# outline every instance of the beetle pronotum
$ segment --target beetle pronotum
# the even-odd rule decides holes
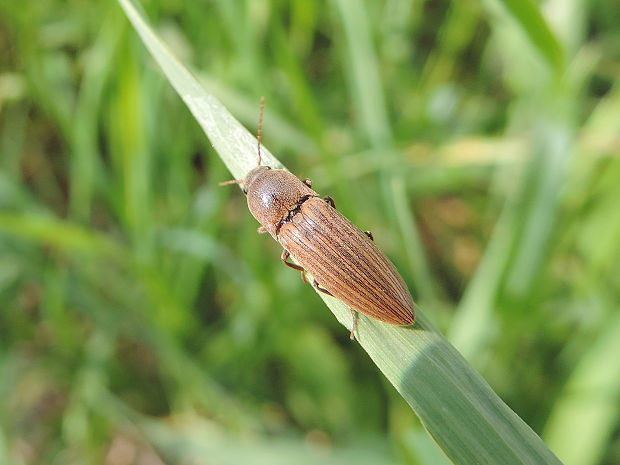
[[[306,272],[313,276],[313,286],[318,290],[339,299],[350,307],[353,318],[353,326],[350,336],[353,340],[355,329],[355,311],[389,324],[402,326],[414,324],[414,306],[412,298],[403,280],[392,263],[376,246],[371,233],[361,231],[336,209],[332,197],[321,197],[311,188],[312,184],[309,179],[302,181],[288,171],[261,165],[261,144],[264,98],[261,98],[260,114],[258,130],[258,165],[247,174],[245,179],[228,181],[220,184],[242,184],[250,212],[260,222],[259,233],[267,232],[284,247],[281,259],[287,266],[301,271],[304,282]],[[291,255],[300,265],[287,261]]]

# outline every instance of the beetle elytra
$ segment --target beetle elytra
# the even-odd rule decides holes
[[[394,266],[375,244],[372,234],[362,232],[335,208],[334,201],[329,197],[321,197],[311,188],[312,184],[308,179],[301,181],[288,171],[261,165],[261,141],[264,98],[261,98],[261,104],[258,135],[258,165],[247,174],[245,179],[229,181],[221,184],[241,183],[246,194],[249,210],[261,225],[258,229],[259,234],[267,232],[284,247],[281,260],[288,266],[301,271],[304,282],[306,272],[313,276],[313,287],[340,300],[350,307],[353,317],[353,328],[350,336],[353,340],[355,329],[355,311],[388,324],[403,326],[414,324],[414,303],[406,285]],[[290,255],[299,265],[287,261]]]

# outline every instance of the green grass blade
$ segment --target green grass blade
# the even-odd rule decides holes
[[[128,0],[118,0],[146,46],[161,67],[170,82],[185,102],[209,138],[215,149],[235,178],[240,179],[257,164],[257,142],[255,137],[232,116],[216,97],[206,92],[191,73],[177,60],[151,29],[133,4]],[[283,165],[271,155],[269,151],[265,148],[262,152],[264,163],[280,169]]]
[[[61,220],[49,215],[37,214],[26,214],[0,213],[0,232],[23,239],[29,239],[70,253],[102,255],[123,261],[126,251],[117,244],[99,233],[75,224]]]
[[[502,401],[444,337],[439,334],[418,310],[418,320],[413,327],[401,328],[389,326],[362,316],[357,320],[357,337],[360,344],[388,379],[411,406],[435,440],[455,464],[483,463],[494,464],[559,464],[558,460],[533,431]],[[238,123],[216,99],[201,88],[193,77],[167,50],[128,0],[119,0],[139,34],[172,83],[198,120],[218,152],[235,177],[239,178],[256,165],[255,138]],[[323,294],[319,294],[339,321],[348,328],[352,326],[351,311],[341,302]],[[283,166],[269,154],[267,163],[277,166]]]
[[[84,77],[80,89],[74,117],[75,125],[74,137],[71,142],[73,150],[71,162],[70,210],[73,217],[84,221],[90,216],[94,193],[97,168],[98,147],[97,142],[97,117],[103,98],[103,90],[106,82],[113,69],[113,58],[121,35],[116,26],[118,13],[115,15],[111,14],[107,16],[102,25],[100,33],[89,52],[87,64],[84,68]]]
[[[246,463],[256,465],[265,464],[274,465],[287,464],[312,465],[318,463],[329,465],[354,464],[359,465],[386,465],[395,463],[392,454],[381,441],[358,438],[344,447],[331,447],[296,438],[272,438],[264,439],[253,437],[246,438],[242,441],[221,428],[217,424],[191,412],[178,415],[171,421],[164,422],[155,420],[135,410],[131,406],[108,391],[100,392],[100,399],[95,407],[102,415],[127,423],[131,423],[134,428],[167,457],[171,463],[214,464],[229,465]]]
[[[500,0],[515,21],[517,21],[531,42],[548,64],[552,68],[558,71],[562,68],[564,61],[563,51],[558,41],[545,20],[536,4],[530,0]]]
[[[362,4],[354,0],[335,0],[334,3],[340,15],[347,45],[347,59],[351,77],[352,99],[357,108],[356,112],[361,116],[360,130],[366,134],[372,146],[384,148],[392,146],[392,136],[385,104],[385,100],[380,82],[379,68],[372,50],[371,37],[366,33],[369,29],[368,17]]]
[[[374,49],[370,27],[369,15],[363,2],[356,0],[335,0],[334,3],[339,15],[346,41],[346,58],[349,65],[348,72],[352,99],[362,117],[359,123],[361,132],[368,135],[369,143],[377,152],[377,159],[396,159],[397,152],[393,150],[394,142],[384,93],[381,82],[379,61]],[[382,190],[385,205],[393,210],[395,219],[392,223],[393,230],[399,229],[406,243],[406,251],[419,293],[416,298],[438,300],[433,286],[432,278],[416,222],[405,199],[404,177],[396,169],[391,172],[385,168],[382,178]]]
[[[498,397],[479,374],[475,372],[452,345],[432,327],[418,309],[416,325],[412,328],[397,328],[386,326],[363,317],[359,318],[359,342],[388,379],[421,419],[425,427],[452,461],[457,464],[488,463],[514,464],[518,463],[547,464],[560,462],[533,431]],[[348,311],[341,303],[343,312]]]
[[[612,315],[606,330],[597,338],[586,353],[568,381],[551,414],[545,433],[545,438],[565,461],[566,465],[593,465],[601,463],[608,443],[618,423],[620,394],[620,365],[617,358],[620,353],[620,316]]]

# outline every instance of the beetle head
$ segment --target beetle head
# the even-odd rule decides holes
[[[243,186],[246,193],[248,206],[251,213],[275,239],[277,224],[286,218],[298,205],[304,195],[315,196],[315,192],[304,184],[294,175],[286,170],[278,169],[272,169],[266,166],[259,166],[250,171],[243,182]]]
[[[262,120],[264,104],[264,98],[261,97],[261,104],[258,131],[258,165],[247,174],[243,180],[233,180],[221,183],[219,185],[237,184],[241,185],[247,197],[247,202],[251,213],[277,241],[276,232],[277,225],[287,218],[292,211],[299,206],[304,196],[316,196],[315,192],[288,171],[281,169],[273,169],[268,166],[262,165],[261,147],[262,129]]]
[[[259,177],[265,172],[272,169],[271,167],[262,165],[264,166],[258,166],[250,171],[243,180],[242,184],[244,193],[247,194],[250,187],[256,180]]]

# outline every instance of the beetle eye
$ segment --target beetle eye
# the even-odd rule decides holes
[[[270,166],[266,166],[267,169],[270,170],[272,169]]]
[[[243,191],[243,193],[247,195],[247,190],[244,186]]]

